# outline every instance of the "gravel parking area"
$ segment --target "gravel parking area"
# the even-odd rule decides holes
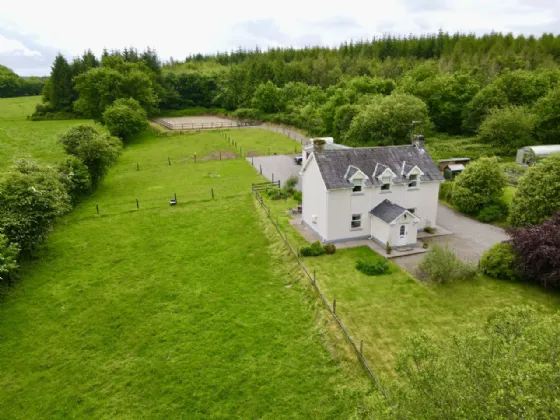
[[[247,158],[248,162],[253,164],[254,168],[258,171],[262,170],[262,175],[266,177],[267,179],[275,181],[280,180],[282,186],[289,177],[294,176],[299,177],[299,171],[301,170],[301,166],[294,163],[294,157],[297,155],[275,155],[273,156],[264,156]],[[299,180],[296,189],[301,191],[301,184]]]
[[[477,263],[484,252],[494,244],[509,239],[509,237],[503,229],[495,226],[482,223],[467,217],[455,211],[440,203],[438,207],[437,224],[454,233],[453,235],[438,237],[427,240],[430,244],[438,244],[443,246],[447,246],[451,249],[462,259]],[[393,259],[394,262],[411,273],[415,273],[418,262],[423,258],[422,254],[418,255],[408,256]]]

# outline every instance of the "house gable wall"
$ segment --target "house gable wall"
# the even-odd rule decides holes
[[[301,180],[302,184],[302,190],[304,193],[302,197],[303,217],[305,224],[313,230],[324,240],[327,236],[327,213],[328,209],[327,202],[327,191],[322,178],[320,171],[316,162],[311,155],[310,160],[303,169]],[[316,224],[313,220],[313,215],[316,215]]]

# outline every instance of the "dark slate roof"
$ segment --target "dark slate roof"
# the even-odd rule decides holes
[[[357,167],[368,176],[372,186],[378,186],[382,184],[377,178],[386,168],[390,168],[397,176],[393,179],[393,183],[398,184],[408,183],[409,181],[405,176],[401,176],[403,162],[405,162],[404,174],[408,173],[414,166],[418,166],[424,175],[420,177],[420,181],[444,181],[443,177],[429,154],[426,150],[409,145],[410,146],[396,146],[365,148],[355,148],[340,150],[326,150],[322,153],[315,153],[315,157],[327,189],[351,188],[353,184],[344,178],[349,166]]]
[[[406,209],[386,199],[371,210],[370,213],[375,216],[387,223],[390,223],[405,212]]]

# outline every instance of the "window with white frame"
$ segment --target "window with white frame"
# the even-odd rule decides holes
[[[352,193],[357,193],[362,192],[362,179],[355,179],[353,182],[354,186],[352,191],[354,192]]]
[[[381,191],[391,191],[391,177],[385,177],[381,178],[382,185],[381,186]]]
[[[361,228],[361,224],[362,220],[361,221],[362,215],[360,214],[353,214],[352,217],[351,224],[351,228],[354,229]]]
[[[417,188],[418,186],[418,175],[416,174],[411,174],[409,177],[408,189],[409,188]]]

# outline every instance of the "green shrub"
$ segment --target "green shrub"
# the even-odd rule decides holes
[[[453,191],[455,184],[453,181],[447,181],[440,184],[439,197],[442,200],[446,201],[449,203],[453,202],[452,201],[452,197]]]
[[[291,176],[285,181],[284,186],[286,189],[286,190],[291,192],[294,189],[298,182],[298,178],[295,176]]]
[[[389,263],[385,260],[357,260],[356,269],[369,276],[380,275],[389,272]]]
[[[137,101],[131,98],[127,99],[122,98],[116,100],[113,104],[106,108],[102,115],[102,119],[109,131],[111,135],[118,137],[124,140],[128,139],[133,135],[143,131],[148,125],[148,121],[146,112]]]
[[[294,190],[294,193],[293,191],[292,196],[296,201],[301,202],[302,200],[302,193],[300,191]]]
[[[460,259],[448,248],[443,248],[438,245],[434,245],[417,267],[432,281],[441,284],[454,280],[464,280],[472,278],[476,275],[476,267],[469,263],[465,262]]]
[[[271,190],[267,190],[267,194],[270,199],[275,200],[285,199],[287,197],[287,193],[285,190],[281,189],[269,189]]]
[[[257,121],[261,119],[261,115],[259,111],[260,110],[249,108],[240,108],[238,109],[231,114],[235,118],[247,120],[255,120]]]
[[[507,213],[507,207],[505,208],[497,204],[493,204],[484,208],[478,215],[477,220],[484,223],[489,223],[494,221],[499,220],[505,217]]]
[[[331,255],[329,254],[334,254],[336,251],[336,246],[333,244],[326,244],[324,247],[324,249],[325,253]]]
[[[429,226],[425,226],[424,228],[424,232],[425,232],[429,234],[434,234],[436,231],[433,227]]]
[[[453,204],[463,213],[473,215],[477,215],[483,208],[496,203],[500,200],[503,194],[503,188],[505,185],[505,176],[499,164],[498,160],[495,156],[494,158],[481,158],[471,163],[456,177],[452,197]]]
[[[517,258],[513,251],[512,245],[508,243],[498,243],[493,246],[483,254],[480,263],[481,271],[491,277],[504,280],[519,280],[521,277],[520,271],[516,267]]]
[[[312,243],[309,247],[305,247],[301,248],[300,252],[302,256],[308,257],[309,256],[320,256],[324,254],[325,253],[325,249],[319,241]]]

